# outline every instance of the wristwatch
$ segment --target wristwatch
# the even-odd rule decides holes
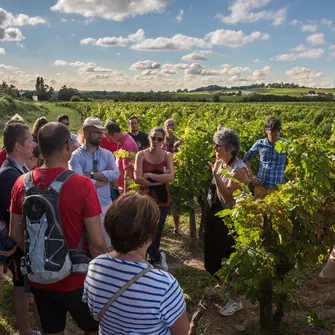
[[[94,171],[91,171],[90,174],[91,179],[94,179]]]

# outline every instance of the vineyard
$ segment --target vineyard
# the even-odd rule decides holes
[[[191,237],[196,241],[195,209],[202,208],[211,174],[207,162],[213,159],[212,137],[219,123],[238,131],[242,148],[241,157],[257,139],[264,137],[263,123],[266,117],[273,116],[279,117],[283,124],[282,136],[292,142],[289,151],[289,163],[286,170],[287,183],[280,187],[279,191],[261,200],[255,200],[250,190],[245,199],[237,204],[232,210],[225,210],[219,214],[229,222],[231,230],[237,233],[236,252],[226,261],[220,272],[220,276],[224,282],[234,286],[238,292],[254,303],[260,302],[260,321],[261,329],[271,329],[280,323],[285,313],[293,309],[307,312],[310,322],[318,322],[316,313],[297,301],[293,293],[295,285],[301,281],[301,272],[326,260],[334,243],[335,216],[333,206],[335,199],[334,187],[335,183],[334,113],[335,109],[333,103],[257,103],[251,104],[143,103],[63,103],[62,107],[70,107],[79,111],[82,117],[95,116],[105,121],[109,118],[115,119],[123,129],[127,130],[127,120],[132,115],[138,115],[141,121],[141,129],[148,132],[153,126],[162,125],[167,118],[174,118],[178,128],[176,135],[185,141],[181,151],[175,155],[176,173],[174,182],[171,186],[174,201],[181,204],[185,213],[189,213]],[[253,167],[257,171],[257,161]]]

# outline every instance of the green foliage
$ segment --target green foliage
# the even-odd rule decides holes
[[[81,100],[79,96],[75,95],[71,97],[70,101],[73,102],[80,102],[80,100]]]

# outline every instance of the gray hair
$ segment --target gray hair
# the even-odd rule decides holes
[[[222,128],[222,129],[218,131],[214,134],[213,139],[214,143],[217,143],[222,145],[228,150],[230,149],[233,156],[237,156],[239,153],[241,148],[240,144],[240,140],[238,134],[233,130],[229,128]]]

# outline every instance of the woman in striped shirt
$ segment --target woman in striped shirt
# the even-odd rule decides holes
[[[100,256],[91,261],[85,283],[83,300],[88,303],[89,309],[97,320],[101,311],[110,299],[114,295],[129,281],[140,272],[150,266],[151,270],[138,279],[119,296],[100,318],[100,334],[104,335],[125,334],[140,335],[145,334],[170,335],[188,335],[189,323],[186,311],[186,304],[180,287],[176,279],[168,273],[162,270],[152,268],[146,261],[146,251],[155,237],[160,213],[157,205],[149,196],[131,193],[127,193],[114,202],[108,210],[105,217],[105,228],[110,237],[115,251]]]

